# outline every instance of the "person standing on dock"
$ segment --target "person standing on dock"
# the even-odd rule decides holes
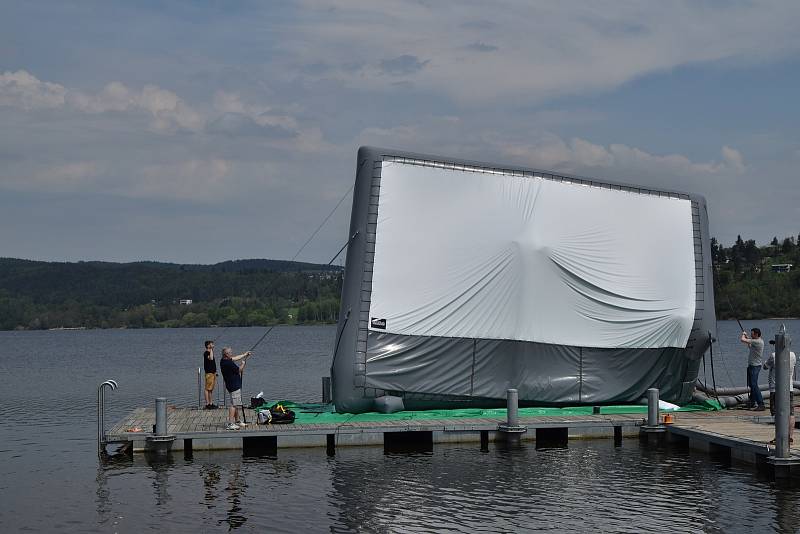
[[[763,399],[758,382],[759,373],[762,367],[763,359],[764,342],[761,336],[761,332],[759,328],[752,328],[750,338],[745,331],[741,333],[740,341],[749,347],[747,375],[747,385],[750,391],[748,408],[764,412],[765,408]]]
[[[205,350],[203,354],[203,364],[205,375],[205,385],[204,389],[205,403],[204,409],[215,409],[219,407],[213,403],[213,393],[216,383],[217,369],[213,350],[214,348],[214,341],[208,339],[205,343]]]
[[[229,430],[237,430],[247,425],[242,420],[243,407],[241,393],[243,370],[246,364],[246,360],[252,353],[249,351],[233,357],[231,347],[224,347],[222,354],[222,358],[220,362],[220,368],[228,395],[229,404],[229,422],[226,428]],[[236,363],[241,360],[245,360],[240,364]]]

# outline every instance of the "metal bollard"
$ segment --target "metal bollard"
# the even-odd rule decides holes
[[[776,385],[775,398],[776,404],[774,422],[775,420],[775,456],[779,458],[789,458],[790,454],[789,439],[790,411],[790,383],[791,385],[789,348],[791,344],[791,338],[786,332],[785,325],[781,325],[779,332],[775,337],[775,357]]]
[[[331,394],[331,377],[322,377],[322,404],[328,404],[332,401]]]
[[[647,425],[651,427],[659,426],[659,390],[656,388],[651,388],[647,390],[647,396],[648,414]]]
[[[519,445],[521,439],[521,435],[527,431],[526,427],[519,425],[518,406],[518,389],[507,389],[507,423],[498,425],[498,431],[501,435],[505,435],[507,442],[512,445]],[[484,439],[483,432],[481,436],[482,449],[483,451]],[[488,445],[488,433],[485,439]]]
[[[518,389],[507,389],[507,426],[511,428],[519,426],[518,407]]]
[[[162,397],[158,397],[155,401],[155,414],[156,418],[155,431],[156,436],[167,436],[167,413],[166,398]]]

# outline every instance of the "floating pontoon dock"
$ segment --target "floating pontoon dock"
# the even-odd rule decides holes
[[[168,412],[167,436],[171,438],[171,450],[226,449],[264,449],[268,451],[293,447],[326,447],[330,455],[337,446],[381,445],[390,450],[395,446],[443,443],[464,442],[480,442],[485,445],[498,439],[499,426],[506,422],[506,417],[468,417],[436,418],[420,417],[419,412],[404,419],[402,414],[395,414],[396,418],[381,418],[377,413],[378,420],[369,420],[368,415],[333,423],[296,423],[285,425],[257,425],[255,411],[246,408],[248,426],[237,431],[225,430],[227,412],[223,410],[202,410],[191,408],[170,408]],[[642,413],[559,416],[525,416],[523,408],[518,422],[528,430],[523,438],[558,444],[570,438],[585,437],[613,437],[621,441],[623,434],[635,437],[642,422]],[[130,442],[134,451],[146,451],[153,448],[155,417],[155,410],[151,408],[138,408],[118,422],[107,434],[107,442]],[[141,429],[145,431],[131,433],[130,429]]]
[[[388,416],[381,414],[340,415],[339,422],[298,422],[286,425],[257,425],[255,410],[245,409],[249,425],[237,431],[225,430],[227,410],[207,410],[171,407],[167,411],[167,425],[165,436],[157,436],[154,431],[156,416],[154,408],[137,408],[114,425],[106,435],[108,443],[128,444],[133,452],[157,451],[165,448],[190,454],[194,450],[240,449],[246,454],[277,455],[279,449],[298,447],[324,447],[329,455],[335,454],[336,446],[382,446],[389,452],[408,449],[429,450],[439,443],[479,443],[482,449],[488,448],[489,442],[504,442],[506,437],[500,429],[506,423],[505,410],[478,410],[492,415],[446,417],[446,409],[431,413],[417,412]],[[675,424],[663,426],[663,441],[681,444],[716,455],[757,465],[765,464],[775,449],[767,444],[775,435],[770,416],[745,410],[674,412]],[[627,407],[640,413],[603,413],[608,407],[601,407],[583,415],[530,415],[535,409],[520,409],[518,424],[526,430],[520,439],[535,442],[537,447],[568,446],[568,439],[614,439],[616,445],[622,445],[622,437],[637,437],[646,422],[645,407]],[[800,462],[800,445],[791,457]]]

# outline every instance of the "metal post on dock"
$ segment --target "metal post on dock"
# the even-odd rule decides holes
[[[784,479],[793,476],[800,465],[800,458],[791,454],[789,442],[790,437],[791,411],[791,390],[793,386],[790,370],[790,355],[791,339],[786,330],[785,325],[782,324],[779,331],[776,335],[774,340],[769,343],[774,344],[775,358],[775,414],[774,418],[775,426],[775,450],[773,455],[767,457],[767,462],[773,465],[775,478],[780,478]]]
[[[518,389],[507,389],[507,423],[498,425],[498,431],[506,436],[508,443],[517,444],[520,442],[521,435],[527,431],[526,427],[519,424],[518,407]]]
[[[775,358],[776,384],[775,399],[776,403],[775,414],[775,441],[776,447],[775,456],[779,458],[789,458],[790,454],[789,444],[790,392],[791,379],[790,375],[790,361],[789,348],[791,344],[790,336],[786,332],[785,325],[782,325],[775,337]]]
[[[640,428],[640,438],[645,439],[651,444],[656,444],[661,443],[661,440],[666,431],[666,427],[659,423],[659,390],[656,388],[651,388],[647,390],[647,403],[648,413],[646,421]]]
[[[510,427],[514,427],[518,426],[518,390],[514,389],[508,389],[507,392],[507,425]]]
[[[173,435],[167,435],[167,403],[165,397],[157,397],[155,400],[155,422],[152,435],[146,437],[146,448],[147,452],[158,454],[158,455],[167,454],[171,448],[171,444],[177,438]]]
[[[165,436],[167,432],[167,417],[166,398],[162,397],[158,397],[155,401],[155,420],[156,420],[154,432],[155,436]]]
[[[657,426],[659,423],[659,390],[656,388],[651,388],[647,390],[648,414],[648,418],[647,422],[648,426]]]

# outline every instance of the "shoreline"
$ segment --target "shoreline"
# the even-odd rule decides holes
[[[285,326],[289,327],[310,326],[335,326],[337,322],[307,322],[305,323],[279,323],[263,325],[238,325],[222,326],[218,325],[200,326],[166,326],[144,327],[127,327],[129,326],[104,328],[100,327],[65,327],[42,329],[21,328],[7,329],[0,329],[0,332],[47,332],[70,331],[87,331],[110,330],[158,330],[173,329],[177,330],[184,329],[204,329],[247,328],[265,328]]]

